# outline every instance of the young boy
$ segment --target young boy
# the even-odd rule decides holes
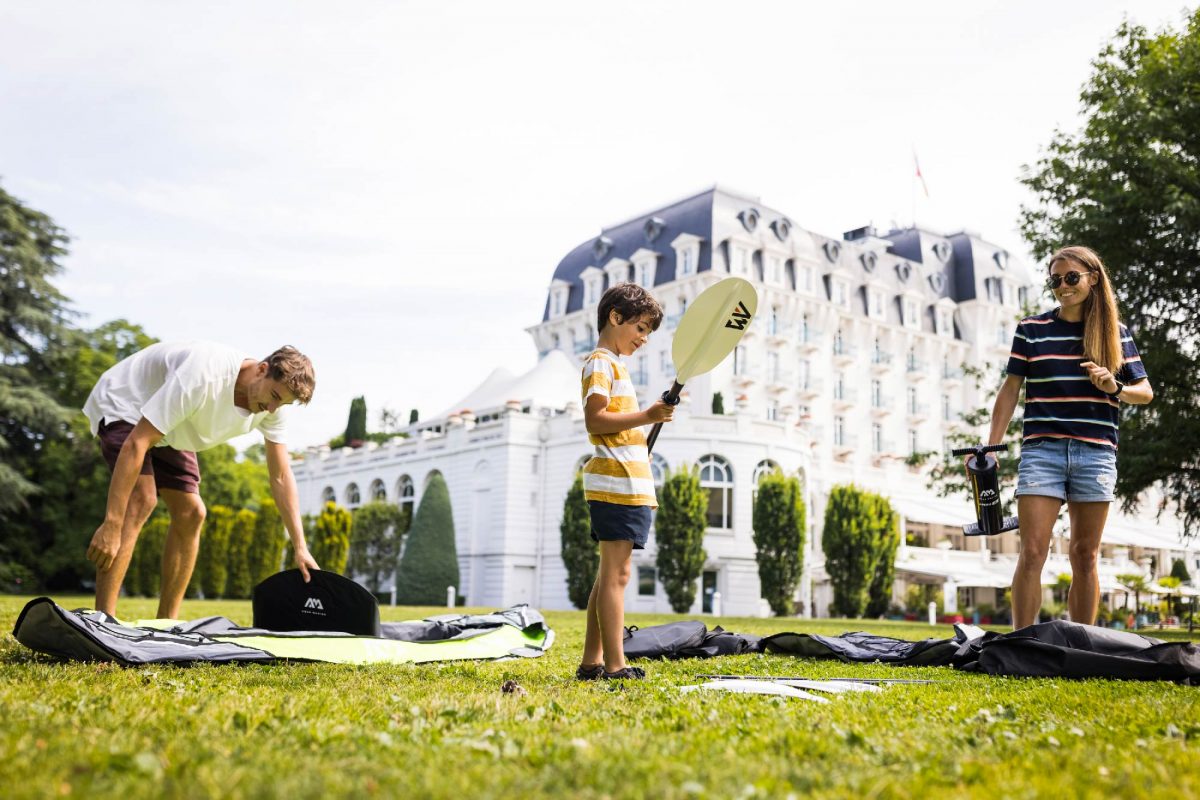
[[[661,306],[644,288],[627,282],[610,288],[600,300],[597,321],[600,342],[582,368],[582,389],[586,428],[596,452],[583,468],[584,489],[591,516],[592,538],[600,542],[600,569],[588,601],[584,654],[576,675],[579,680],[644,678],[644,670],[626,665],[623,652],[624,592],[630,577],[632,549],[644,549],[648,536],[652,511],[657,505],[643,425],[671,421],[674,409],[659,399],[645,411],[640,411],[628,371],[617,357],[633,354],[659,326],[663,317]]]

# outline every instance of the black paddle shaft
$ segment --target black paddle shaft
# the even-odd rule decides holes
[[[680,393],[684,386],[676,380],[670,389],[662,394],[661,398],[664,403],[671,406],[679,405],[680,399]],[[648,454],[651,452],[661,429],[663,423],[659,422],[655,423],[647,439],[647,446]]]

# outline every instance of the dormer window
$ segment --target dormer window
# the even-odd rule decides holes
[[[933,244],[933,252],[940,261],[944,262],[948,261],[951,254],[951,247],[948,242],[940,241]]]
[[[908,282],[911,276],[912,270],[912,266],[909,262],[903,261],[896,265],[897,274],[902,282]]]
[[[552,319],[563,316],[566,312],[569,298],[570,284],[563,280],[559,279],[552,282],[550,290],[550,298],[549,317]]]
[[[884,292],[881,288],[873,287],[868,287],[867,292],[867,305],[868,314],[871,318],[883,320],[884,316]]]
[[[665,222],[661,217],[652,217],[646,221],[643,227],[643,233],[647,242],[653,243],[663,231],[666,227]]]
[[[782,217],[773,221],[771,226],[777,238],[781,241],[786,241],[790,235],[791,221],[785,217]]]
[[[744,228],[749,232],[755,232],[760,215],[757,209],[753,208],[746,208],[738,214],[738,218],[742,223]]]
[[[672,241],[671,245],[675,252],[676,262],[676,278],[696,274],[698,270],[701,238],[692,234],[681,234]]]
[[[643,287],[649,289],[655,286],[658,252],[643,248],[635,252],[631,257],[634,269],[634,282]]]
[[[905,296],[902,300],[902,322],[904,327],[912,329],[919,329],[920,325],[919,310],[920,306],[917,298],[910,296]]]
[[[612,240],[608,237],[603,235],[594,240],[592,251],[595,262],[602,261],[612,248],[613,244]]]
[[[822,247],[827,259],[831,262],[836,262],[840,255],[840,245],[834,241],[826,241]]]
[[[831,301],[836,305],[842,308],[849,308],[850,304],[850,298],[849,287],[845,281],[834,277],[831,282]]]
[[[604,275],[603,271],[593,266],[583,270],[580,276],[583,284],[583,306],[589,306],[594,305],[598,303],[602,294]]]
[[[876,268],[878,260],[878,254],[872,251],[862,253],[860,257],[861,262],[865,271],[872,274]]]
[[[999,269],[1003,270],[1007,268],[1009,259],[1009,254],[1005,251],[1000,250],[993,254],[993,259]]]
[[[629,262],[623,259],[613,258],[605,266],[603,270],[607,277],[608,287],[612,287],[629,281]]]

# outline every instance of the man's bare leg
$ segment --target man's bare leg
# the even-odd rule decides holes
[[[157,499],[154,477],[150,474],[138,475],[137,482],[128,502],[122,523],[120,548],[112,565],[106,569],[97,569],[95,609],[115,617],[119,593],[141,530],[145,523],[156,507]]]
[[[161,596],[157,616],[161,619],[178,619],[181,603],[195,565],[201,531],[206,514],[204,503],[198,494],[169,489],[161,489],[161,495],[170,513],[170,524],[164,549],[162,564]]]

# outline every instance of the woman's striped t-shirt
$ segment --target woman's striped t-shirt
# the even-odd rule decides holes
[[[1024,319],[1017,326],[1007,370],[1008,374],[1025,377],[1026,393],[1022,439],[1047,438],[1075,439],[1116,448],[1118,439],[1119,403],[1107,396],[1090,381],[1087,370],[1082,367],[1084,322],[1072,322],[1060,319],[1057,309]],[[1119,328],[1124,363],[1116,373],[1117,379],[1128,385],[1147,377],[1140,355],[1127,329],[1122,324]]]
[[[585,499],[623,505],[657,507],[645,436],[640,428],[632,428],[613,434],[589,434],[589,440],[595,447],[595,454],[583,467]],[[627,369],[611,351],[601,348],[592,352],[584,363],[582,371],[582,396],[585,407],[590,396],[598,394],[608,398],[606,410],[613,413],[630,413],[639,411],[636,395]]]

